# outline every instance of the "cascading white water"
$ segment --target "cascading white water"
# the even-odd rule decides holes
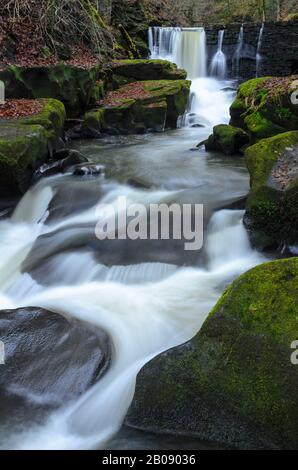
[[[233,71],[235,76],[239,78],[240,72],[240,60],[241,60],[244,43],[244,25],[242,24],[240,28],[237,44],[235,52],[233,59]]]
[[[265,25],[263,22],[259,32],[257,47],[256,58],[256,77],[259,77],[260,70],[260,66],[262,61],[262,56],[260,52],[261,50],[263,37]]]
[[[22,232],[22,237],[15,240],[15,249],[7,254],[7,247],[1,245],[1,259],[6,254],[5,265],[10,264],[11,275],[1,282],[1,308],[16,308],[22,306],[33,305],[76,317],[105,329],[112,338],[115,352],[112,366],[103,379],[86,393],[74,404],[52,415],[46,425],[26,431],[24,435],[14,436],[12,446],[18,448],[49,449],[79,449],[104,447],[106,442],[120,427],[133,396],[136,374],[147,361],[160,352],[185,341],[193,336],[199,329],[219,294],[218,288],[245,270],[261,262],[261,257],[250,248],[247,236],[241,221],[243,213],[239,211],[221,211],[215,214],[211,220],[206,245],[208,265],[205,269],[183,268],[158,263],[108,268],[98,264],[89,252],[77,254],[61,253],[52,262],[49,270],[54,283],[51,287],[45,287],[35,281],[27,274],[21,274],[21,265],[35,239],[43,233],[55,234],[58,226],[62,229],[74,224],[78,227],[95,221],[95,212],[92,208],[74,217],[70,216],[53,223],[47,223],[48,206],[51,195],[55,194],[57,180],[44,180],[24,197],[10,220],[0,223],[0,228],[3,239],[11,239],[14,233]],[[117,195],[126,192],[130,199],[149,203],[169,196],[167,192],[148,192],[121,186],[116,190],[111,188],[101,201],[113,201]],[[15,257],[15,251],[21,256]],[[17,289],[22,284],[22,291]]]
[[[153,27],[149,29],[149,46],[152,58],[159,58],[169,60],[176,64],[178,67],[186,70],[190,79],[206,76],[207,63],[206,42],[206,36],[204,28],[182,28],[160,27]]]
[[[211,64],[210,72],[211,76],[213,76],[221,78],[225,78],[227,71],[227,60],[225,55],[222,49],[223,49],[223,45],[225,30],[220,30],[218,34],[218,49],[213,58]]]

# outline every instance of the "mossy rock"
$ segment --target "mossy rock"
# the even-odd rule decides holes
[[[241,276],[225,292],[194,339],[183,345],[160,355],[144,367],[138,376],[135,397],[126,419],[128,425],[149,431],[189,435],[211,442],[242,449],[298,449],[298,367],[291,364],[292,342],[298,339],[298,318],[297,314],[298,294],[298,257],[264,264]]]
[[[5,84],[7,98],[53,98],[59,100],[65,105],[68,115],[73,116],[77,116],[87,109],[89,104],[94,96],[94,88],[98,82],[100,71],[98,67],[87,69],[75,67],[61,63],[55,66],[43,67],[32,67],[28,68],[24,67],[11,66],[1,71],[0,72],[0,78]]]
[[[293,131],[262,140],[247,149],[245,155],[251,179],[251,190],[247,202],[245,222],[249,230],[254,244],[261,248],[277,247],[284,244],[290,245],[296,243],[298,238],[298,131]]]
[[[239,128],[234,127],[229,125],[218,125],[213,128],[213,134],[207,139],[205,143],[205,147],[207,151],[216,151],[221,152],[227,155],[232,155],[239,154],[242,148],[249,143],[249,137],[246,132]]]
[[[292,77],[266,77],[249,80],[240,86],[236,98],[232,104],[230,110],[231,119],[230,124],[234,126],[240,127],[249,133],[252,143],[256,142],[261,139],[269,137],[291,130],[298,130],[298,106],[293,103],[291,99],[294,90],[293,85],[298,78],[294,76]]]
[[[122,60],[113,62],[112,67],[113,74],[139,81],[152,80],[186,80],[187,74],[185,70],[178,69],[176,65],[166,60],[152,59],[146,60]]]
[[[97,136],[101,133],[116,134],[134,134],[148,132],[160,132],[167,128],[176,128],[178,119],[186,110],[188,99],[190,86],[190,82],[185,80],[161,80],[159,81],[148,81],[131,83],[113,92],[108,93],[106,102],[104,102],[102,107],[92,110],[85,114],[82,127],[83,135],[88,136]]]
[[[66,117],[66,112],[63,103],[55,99],[43,99],[39,100],[43,105],[42,111],[38,114],[18,119],[18,123],[24,125],[41,125],[46,131],[48,140],[54,141],[58,138],[62,136]]]
[[[62,103],[54,99],[40,100],[43,106],[42,111],[34,115],[17,119],[8,119],[0,121],[0,193],[21,193],[25,192],[29,185],[34,171],[39,165],[47,159],[50,150],[54,149],[59,139],[63,132],[65,117],[65,109]]]

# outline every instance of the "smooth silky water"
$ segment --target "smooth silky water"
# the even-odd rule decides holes
[[[43,425],[24,418],[23,429],[16,434],[13,429],[0,436],[1,447],[19,449],[69,449],[202,448],[201,444],[193,440],[152,436],[123,428],[123,422],[133,397],[137,374],[144,364],[161,352],[187,341],[197,333],[225,287],[238,275],[265,260],[263,256],[252,249],[242,222],[243,210],[230,210],[231,204],[245,196],[249,188],[248,176],[242,157],[229,158],[207,152],[202,148],[192,151],[196,144],[208,136],[216,123],[227,122],[229,105],[233,97],[230,82],[199,77],[193,81],[191,96],[191,108],[181,129],[160,134],[77,142],[76,147],[91,160],[106,165],[105,175],[95,177],[77,177],[65,175],[43,179],[24,196],[11,218],[0,221],[0,309],[28,306],[38,306],[86,321],[105,330],[113,342],[113,354],[111,367],[101,380],[75,402],[51,414]],[[96,209],[99,203],[116,204],[118,196],[126,196],[128,200],[148,205],[153,202],[204,203],[206,210],[204,247],[199,254],[184,251],[179,244],[163,241],[157,243],[120,241],[99,242],[95,237]]]

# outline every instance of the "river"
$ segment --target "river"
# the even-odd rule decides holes
[[[193,81],[191,107],[182,127],[176,130],[154,135],[108,137],[101,140],[79,141],[74,144],[90,161],[103,164],[105,168],[105,175],[80,177],[67,174],[43,179],[26,193],[10,218],[0,221],[0,309],[34,305],[75,317],[104,329],[112,340],[113,354],[111,367],[101,380],[75,402],[51,414],[46,422],[40,425],[25,421],[21,432],[0,436],[3,448],[32,449],[74,449],[139,448],[151,442],[151,437],[137,433],[120,430],[134,393],[136,375],[143,365],[157,354],[192,338],[199,330],[208,314],[226,286],[241,273],[264,261],[264,256],[252,249],[242,221],[243,209],[231,210],[232,205],[247,195],[249,188],[248,174],[242,157],[229,157],[208,153],[202,148],[195,151],[190,150],[211,133],[213,125],[228,121],[228,110],[233,97],[234,82],[202,77]],[[185,252],[182,243],[171,241],[147,241],[111,240],[100,243],[94,234],[98,204],[115,204],[119,196],[125,196],[130,201],[146,204],[166,202],[187,203],[203,203],[207,211],[204,246],[199,253]],[[164,448],[172,448],[174,442],[163,439]]]

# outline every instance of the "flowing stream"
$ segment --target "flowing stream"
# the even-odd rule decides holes
[[[264,257],[252,249],[242,222],[243,211],[230,209],[231,204],[245,196],[250,188],[243,158],[230,158],[200,150],[193,152],[189,149],[209,135],[214,124],[228,121],[228,109],[234,95],[230,89],[235,83],[206,77],[206,49],[204,45],[204,30],[159,29],[150,31],[150,43],[155,56],[179,58],[179,66],[184,64],[193,78],[190,109],[182,128],[161,134],[77,142],[77,146],[91,161],[105,164],[105,176],[79,178],[69,174],[43,179],[24,196],[11,217],[0,222],[0,309],[25,306],[39,306],[77,318],[104,329],[113,342],[113,355],[111,367],[101,380],[75,402],[51,414],[45,424],[24,423],[23,432],[13,435],[0,436],[3,448],[32,449],[76,449],[109,448],[112,437],[114,444],[134,394],[136,375],[143,365],[156,355],[193,337],[200,329],[206,317],[226,286],[239,274],[264,261]],[[206,210],[205,242],[201,253],[185,252],[182,245],[168,241],[118,241],[98,242],[94,232],[98,216],[96,209],[102,203],[116,204],[118,196],[126,196],[129,201],[145,204],[167,202],[188,203],[204,203]]]

